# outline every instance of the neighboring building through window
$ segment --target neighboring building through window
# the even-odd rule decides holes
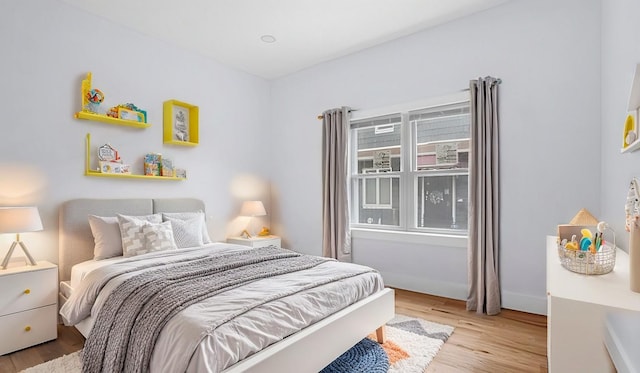
[[[350,158],[352,174],[351,178],[352,226],[390,230],[467,234],[469,157],[470,153],[470,108],[468,98],[453,103],[428,106],[415,110],[400,111],[364,118],[351,119],[351,147]]]

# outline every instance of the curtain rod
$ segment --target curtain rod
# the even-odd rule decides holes
[[[324,116],[323,115],[319,115],[318,114],[317,119],[320,120],[324,119]],[[350,109],[349,108],[348,113],[350,113],[354,111],[358,111],[355,109]]]
[[[502,82],[503,81],[499,78],[495,78],[496,80],[495,79],[495,84],[501,84]],[[470,91],[470,89],[468,88],[466,88],[461,91]],[[490,77],[485,77],[488,78]]]
[[[496,79],[495,82],[497,84],[501,84],[502,82],[503,81],[499,78],[494,78]],[[319,120],[325,119],[323,115],[318,115],[317,118]],[[464,89],[462,89],[461,92],[463,92],[470,91],[469,87]],[[348,112],[357,111],[354,109],[350,109]],[[485,77],[488,78],[489,78],[489,76]]]

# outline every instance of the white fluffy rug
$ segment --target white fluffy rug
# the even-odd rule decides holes
[[[446,341],[453,332],[454,327],[431,322],[422,319],[398,315],[394,319],[387,323],[386,333],[387,341],[382,346],[389,357],[390,366],[389,373],[419,373],[423,372]],[[81,350],[25,370],[19,373],[81,373]],[[374,334],[370,338],[375,339]]]
[[[24,370],[19,373],[72,373],[81,372],[82,368],[80,355],[81,351],[78,351],[68,355],[65,355],[61,357]]]

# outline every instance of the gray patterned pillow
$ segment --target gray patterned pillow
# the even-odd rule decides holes
[[[148,252],[145,246],[145,240],[143,230],[144,225],[151,223],[154,224],[158,224],[162,222],[161,214],[155,214],[142,217],[127,216],[118,214],[117,218],[120,227],[123,251],[124,258],[142,254]]]
[[[168,250],[173,250],[177,248],[173,233],[171,222],[166,222],[158,224],[147,224],[143,226],[142,231],[145,242],[145,249],[149,252]]]
[[[202,234],[202,229],[203,219],[200,217],[196,217],[186,220],[165,216],[165,220],[172,223],[173,231],[175,240],[178,248],[195,247],[203,245]]]
[[[203,211],[199,211],[195,212],[189,212],[167,213],[162,213],[163,221],[168,221],[167,218],[171,218],[183,220],[189,220],[197,217],[202,220],[202,243],[207,244],[212,243],[208,233],[205,216]]]

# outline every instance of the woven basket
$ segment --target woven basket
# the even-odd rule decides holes
[[[615,247],[608,244],[605,244],[601,246],[600,250],[595,253],[589,251],[573,250],[565,249],[562,245],[558,244],[558,254],[563,267],[573,272],[590,275],[599,275],[608,273],[612,271],[615,265],[616,253]]]

